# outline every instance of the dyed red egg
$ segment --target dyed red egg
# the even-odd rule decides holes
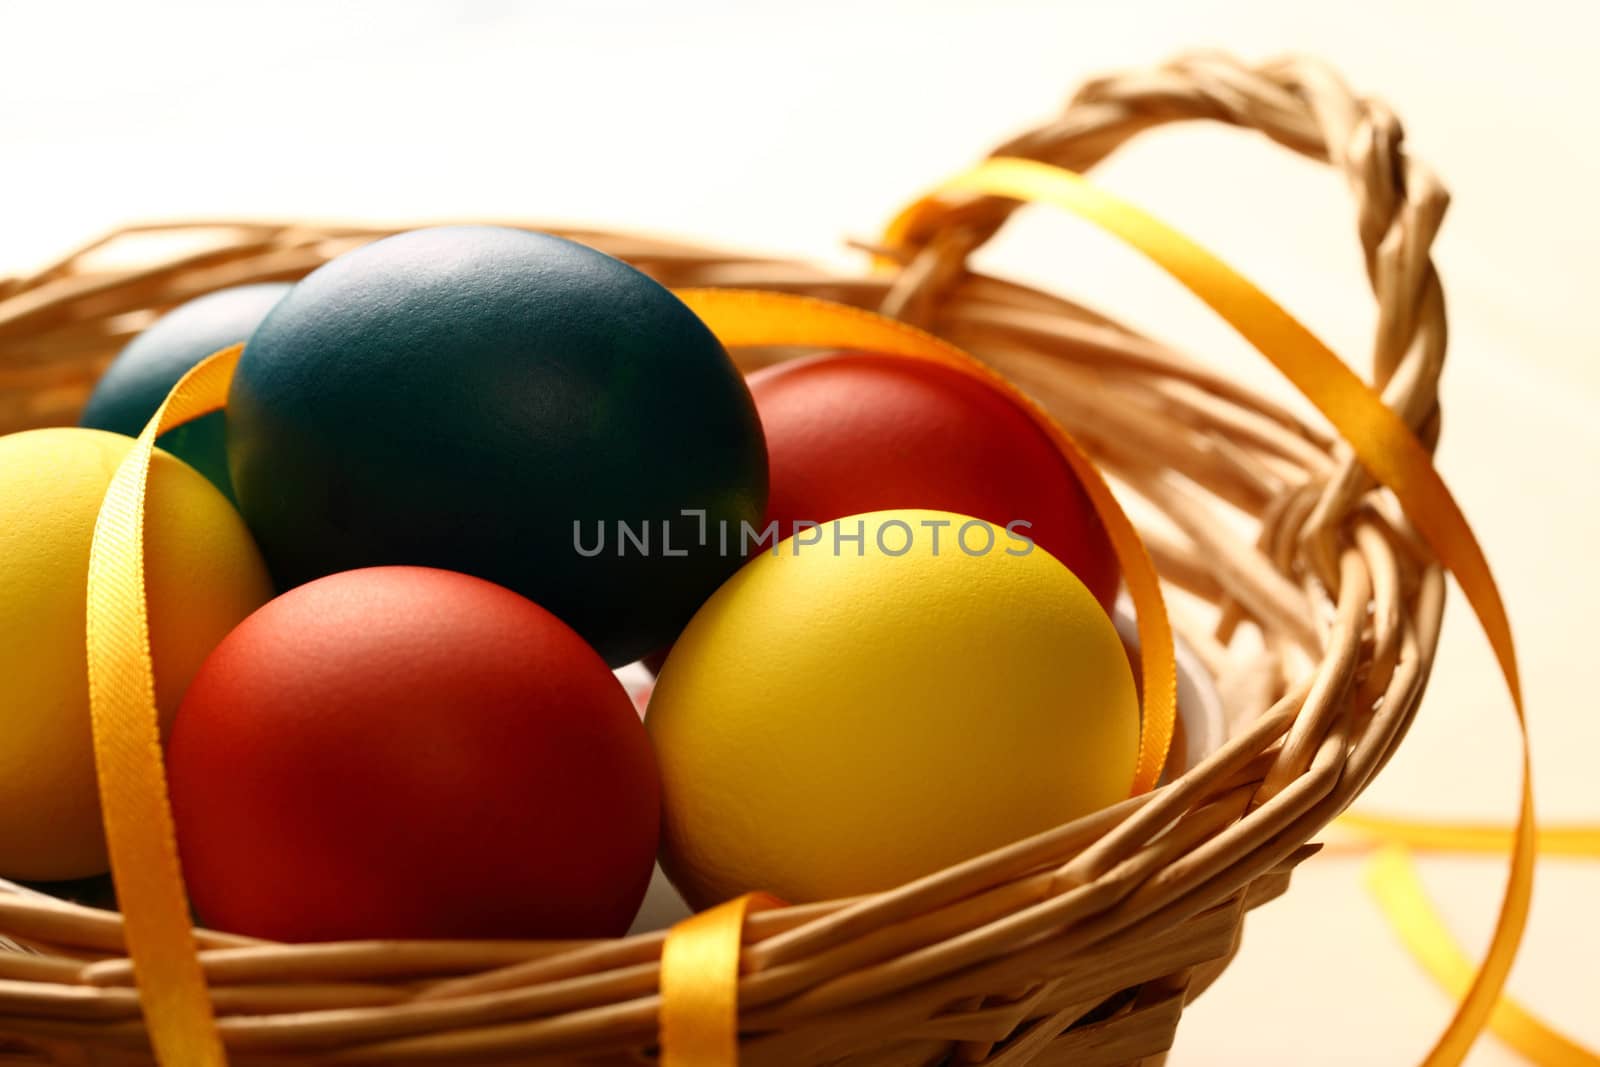
[[[214,650],[189,688],[176,720],[167,758],[183,870],[200,917],[217,928],[284,941],[384,938],[559,938],[621,935],[638,909],[651,874],[659,835],[659,780],[652,747],[627,694],[598,654],[553,615],[525,598],[481,579],[424,567],[381,567],[336,574],[299,587],[251,614]]]
[[[767,441],[770,485],[767,519],[780,522],[780,536],[789,537],[796,521],[824,523],[846,516],[889,509],[931,509],[969,515],[1002,526],[1019,520],[1032,525],[1017,528],[1067,566],[1109,611],[1121,577],[1111,544],[1079,480],[1031,413],[977,375],[928,361],[875,355],[834,354],[789,362],[755,373],[748,380]]]

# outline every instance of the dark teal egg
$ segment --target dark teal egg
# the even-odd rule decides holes
[[[223,289],[189,301],[166,314],[125,346],[100,379],[81,417],[81,425],[136,437],[180,378],[204,358],[221,349],[247,340],[266,314],[292,287],[285,283],[264,283]],[[217,412],[163,434],[157,441],[161,447],[192,465],[232,499],[226,448],[226,425],[223,413]]]
[[[561,617],[617,666],[670,642],[704,599],[738,567],[740,523],[759,527],[767,496],[766,449],[751,396],[723,348],[703,323],[668,290],[622,262],[570,241],[506,228],[466,226],[421,230],[385,239],[335,259],[300,282],[254,332],[237,371],[228,404],[230,469],[240,506],[280,584],[289,587],[333,572],[384,564],[428,565],[477,575],[521,592]]]

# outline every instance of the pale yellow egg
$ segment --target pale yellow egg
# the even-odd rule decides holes
[[[96,517],[107,486],[133,439],[92,429],[56,428],[0,436],[0,877],[46,880],[84,877],[105,871],[107,860],[99,812],[87,690],[85,607],[88,564]],[[157,453],[150,469],[146,527],[146,578],[158,707],[167,726],[193,676],[220,639],[273,594],[267,571],[241,518],[224,496],[196,471],[162,451]]]
[[[829,523],[796,553],[794,540],[754,558],[706,602],[677,641],[661,673],[645,719],[657,747],[664,788],[663,866],[690,903],[700,907],[758,888],[795,903],[885,889],[1109,805],[1128,795],[1137,754],[1138,708],[1130,664],[1112,622],[1082,583],[1042,548],[1027,550],[1005,530],[949,513],[907,510],[840,519],[843,540]]]

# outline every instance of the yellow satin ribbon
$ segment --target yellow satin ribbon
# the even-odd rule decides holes
[[[1351,812],[1340,817],[1334,826],[1377,844],[1398,845],[1416,851],[1454,853],[1505,853],[1512,847],[1514,837],[1511,829],[1495,824],[1422,822]],[[1600,859],[1600,825],[1553,825],[1542,822],[1537,828],[1535,848],[1540,855]]]
[[[148,471],[156,438],[167,429],[222,407],[242,344],[213,355],[181,380],[145,428],[111,480],[97,520],[88,573],[86,644],[93,739],[103,818],[115,883],[124,918],[124,929],[153,1050],[161,1063],[186,1067],[218,1067],[225,1061],[195,943],[176,847],[156,711],[144,575],[144,518]]]
[[[782,902],[768,894],[752,892],[680,921],[670,930],[662,950],[659,984],[662,998],[659,1023],[662,1067],[699,1067],[737,1063],[738,1005],[736,998],[744,923],[749,911],[780,906]]]
[[[959,175],[909,207],[889,225],[886,240],[891,246],[905,244],[946,211],[951,199],[977,195],[1051,204],[1091,221],[1139,250],[1208,304],[1278,368],[1330,421],[1369,472],[1392,491],[1441,562],[1454,574],[1490,642],[1512,699],[1521,741],[1521,780],[1518,818],[1510,836],[1511,862],[1505,893],[1488,950],[1478,968],[1462,986],[1457,1010],[1424,1062],[1429,1067],[1459,1064],[1494,1012],[1526,925],[1535,863],[1535,827],[1529,745],[1520,678],[1508,619],[1490,568],[1463,514],[1433,467],[1431,458],[1403,421],[1320,340],[1252,284],[1197,244],[1139,209],[1099,189],[1074,173],[1031,160],[996,158]],[[1438,948],[1436,930],[1410,923],[1407,934]]]
[[[1474,967],[1431,903],[1411,857],[1411,852],[1505,854],[1514,841],[1512,830],[1498,825],[1426,822],[1350,813],[1338,818],[1334,827],[1379,850],[1368,863],[1365,879],[1386,921],[1407,950],[1446,993],[1459,998],[1469,986]],[[1563,1034],[1504,992],[1488,1018],[1487,1029],[1500,1040],[1539,1067],[1600,1067],[1600,1055]],[[1537,826],[1535,848],[1540,855],[1600,859],[1600,826]]]
[[[1383,913],[1403,944],[1442,988],[1455,997],[1463,996],[1474,976],[1474,966],[1441,919],[1424,890],[1406,844],[1384,843],[1367,867],[1366,879]],[[1534,1015],[1508,994],[1502,994],[1494,1004],[1487,1028],[1506,1044],[1540,1067],[1600,1067],[1600,1057]],[[1434,835],[1416,831],[1442,829],[1449,831],[1474,829],[1412,825],[1395,827],[1402,839],[1428,840]],[[1503,852],[1512,835],[1501,827],[1492,831],[1493,847],[1481,851]],[[1480,851],[1472,846],[1454,851]],[[1460,843],[1469,840],[1450,832]],[[1572,854],[1597,855],[1593,850]]]

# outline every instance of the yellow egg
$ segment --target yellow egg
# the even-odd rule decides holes
[[[99,813],[87,692],[85,605],[88,562],[96,518],[105,489],[134,440],[99,430],[59,427],[0,437],[0,740],[0,877],[47,880],[84,877],[105,871],[107,860]],[[150,472],[146,534],[146,577],[158,707],[166,727],[199,665],[221,638],[273,593],[266,569],[242,520],[223,495],[196,471],[162,451],[157,453]]]
[[[1138,709],[1131,669],[1113,624],[1084,585],[1048,553],[981,521],[940,511],[882,511],[829,523],[754,558],[706,602],[674,645],[651,700],[645,722],[657,746],[664,791],[663,867],[686,898],[699,908],[757,888],[796,903],[886,889],[1118,801],[1128,794],[1137,753]]]

